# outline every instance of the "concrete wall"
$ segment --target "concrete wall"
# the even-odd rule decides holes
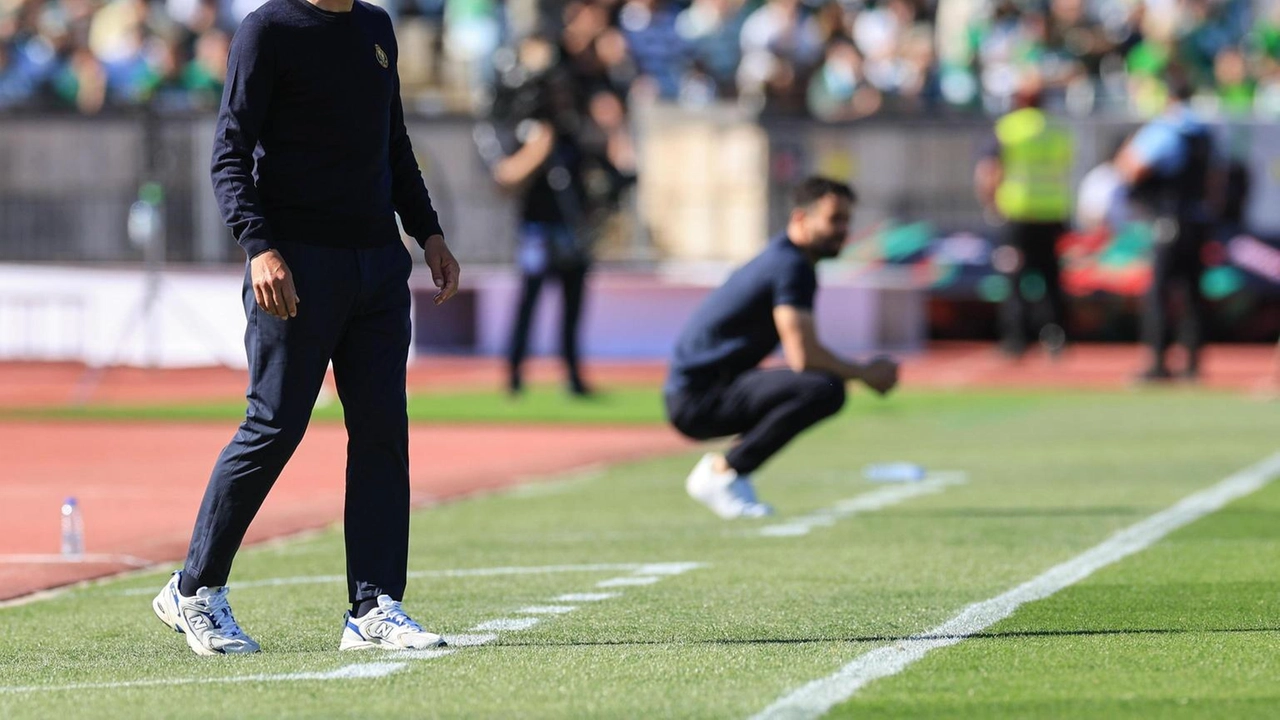
[[[668,107],[636,115],[642,167],[638,203],[640,241],[626,246],[627,259],[740,260],[752,254],[785,219],[787,189],[807,172],[821,172],[854,181],[860,191],[857,228],[888,218],[931,222],[943,231],[978,230],[983,222],[971,188],[972,164],[989,123],[981,118],[874,119],[846,125],[774,121],[762,123],[727,108],[693,114]],[[125,217],[142,181],[153,176],[166,187],[169,260],[198,263],[240,263],[241,255],[222,223],[213,199],[209,175],[213,120],[208,117],[166,118],[152,125],[140,118],[0,117],[0,261],[139,261],[142,254],[126,240]],[[411,119],[409,128],[424,174],[456,252],[468,263],[506,263],[513,257],[514,202],[497,190],[476,154],[469,118]],[[1249,226],[1254,232],[1280,236],[1280,126],[1263,122],[1218,126],[1222,149],[1247,160],[1255,182],[1248,205]],[[1077,177],[1095,164],[1132,123],[1092,119],[1072,121],[1078,149]]]
[[[230,270],[169,270],[157,281],[140,270],[18,265],[0,265],[0,360],[82,361],[91,365],[120,364],[165,367],[213,365],[244,366],[243,337],[245,322],[240,297],[242,275]],[[730,266],[672,268],[656,273],[596,273],[590,278],[582,329],[582,347],[585,357],[649,359],[667,358],[681,327],[709,291],[723,279]],[[924,343],[924,294],[903,280],[887,275],[843,276],[824,272],[817,310],[820,335],[838,351],[852,354],[878,350],[913,351]],[[415,347],[418,354],[449,353],[500,355],[505,352],[520,279],[508,270],[469,268],[463,294],[440,308],[428,302],[435,290],[424,268],[413,276]],[[545,292],[532,339],[532,354],[552,354],[558,349],[560,301],[553,284]]]

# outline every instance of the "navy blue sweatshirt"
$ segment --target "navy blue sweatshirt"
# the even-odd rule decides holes
[[[349,13],[326,12],[302,0],[270,0],[247,17],[234,36],[214,144],[213,185],[223,217],[249,258],[271,248],[275,239],[333,247],[375,247],[399,241],[393,213],[398,213],[406,231],[421,244],[431,235],[443,234],[419,170],[404,124],[397,65],[398,51],[390,19],[382,9],[357,0]]]

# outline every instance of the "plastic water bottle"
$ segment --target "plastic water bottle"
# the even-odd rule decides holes
[[[873,464],[866,466],[863,472],[864,478],[869,481],[886,483],[897,482],[914,482],[922,480],[927,474],[924,467],[916,464],[905,462],[894,462],[890,463]]]
[[[84,537],[83,520],[80,507],[74,497],[69,497],[63,503],[61,509],[61,553],[65,556],[74,556],[84,554]]]

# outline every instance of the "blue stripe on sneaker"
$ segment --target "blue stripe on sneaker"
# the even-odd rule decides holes
[[[359,636],[364,637],[359,627],[353,623],[349,619],[346,623],[346,627],[354,632]]]

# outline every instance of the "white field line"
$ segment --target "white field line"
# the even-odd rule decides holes
[[[630,571],[639,573],[672,575],[703,567],[703,563],[678,562],[674,563],[622,563],[474,568],[412,571],[407,573],[408,579],[485,577],[551,574]],[[327,583],[346,583],[346,577],[337,575],[319,575],[273,578],[232,582],[229,586],[239,589]],[[159,587],[151,588],[133,588],[120,591],[119,595],[146,595],[158,592]]]
[[[107,683],[83,683],[54,686],[34,686],[0,687],[0,695],[9,694],[213,683],[313,681],[378,678],[397,672],[406,666],[405,662],[387,663],[374,662],[348,665],[331,672],[240,676],[221,678],[156,679]],[[662,579],[707,566],[696,562],[647,563],[488,568],[418,572],[409,576],[427,576],[464,577],[608,570],[631,570],[638,575],[615,578],[611,581],[620,586],[650,585]],[[482,646],[498,639],[498,632],[512,632],[526,630],[540,623],[542,617],[513,617],[485,621],[471,628],[471,634],[446,635],[445,639],[450,647],[399,652],[396,656],[408,660],[430,660],[454,654],[457,648]],[[562,615],[576,610],[576,606],[558,605],[528,606],[518,612],[533,615]],[[618,597],[620,593],[583,593],[558,596],[555,600],[563,602],[596,602]],[[134,589],[124,594],[143,594]]]
[[[651,563],[627,566],[637,574],[612,578],[597,583],[597,587],[606,588],[644,586],[660,582],[663,578],[677,575],[706,566],[705,563],[684,562],[680,563]],[[524,617],[510,617],[488,620],[471,628],[469,632],[510,632],[526,630],[540,623],[544,616],[559,616],[575,611],[578,607],[574,605],[535,605],[516,610]],[[562,595],[554,598],[554,602],[597,602],[618,597],[621,593],[579,593]],[[474,643],[480,645],[497,639],[497,635],[487,635],[483,641]],[[649,571],[653,575],[640,575]],[[447,636],[446,641],[454,644]]]
[[[854,515],[872,512],[901,503],[909,499],[925,495],[940,493],[948,487],[965,483],[965,473],[933,473],[922,481],[891,485],[840,501],[831,507],[822,509],[809,514],[759,528],[757,535],[769,537],[792,537],[808,534],[813,528],[834,525],[838,520]]]
[[[495,631],[499,632],[508,631],[519,631],[528,629],[536,625],[541,622],[541,618],[535,617],[522,617],[520,618],[501,618],[483,622],[471,628],[471,632],[486,632]]]
[[[26,693],[128,688],[158,686],[164,687],[186,685],[236,683],[320,681],[381,678],[392,674],[408,666],[403,662],[377,662],[347,665],[329,672],[305,672],[281,674],[262,674],[224,677],[174,678],[112,682],[0,687],[0,695]]]
[[[452,647],[476,647],[484,645],[497,640],[498,635],[490,633],[485,634],[447,634],[444,637],[448,645]]]
[[[515,611],[519,613],[531,615],[558,615],[570,613],[577,609],[577,606],[565,605],[543,605],[539,606],[528,606]]]
[[[607,579],[596,583],[596,587],[601,588],[631,587],[651,585],[658,582],[663,578],[656,576],[630,576]]]
[[[675,562],[671,563],[653,563],[640,565],[635,571],[635,575],[657,575],[670,576],[677,575],[694,570],[707,567],[707,563],[695,562]]]
[[[1280,473],[1280,452],[1261,462],[1241,471],[1202,491],[1192,494],[1174,505],[1131,526],[1081,554],[996,597],[970,605],[950,620],[926,632],[859,656],[832,675],[809,683],[784,696],[754,716],[753,720],[808,720],[822,716],[834,706],[847,700],[869,683],[899,673],[932,650],[957,644],[1008,617],[1025,604],[1046,598],[1087,577],[1096,571],[1147,548],[1172,532],[1220,509],[1231,502],[1259,490]]]
[[[621,593],[572,593],[558,596],[552,599],[558,602],[597,602],[619,597]]]
[[[456,650],[452,648],[444,647],[446,648],[434,648],[414,650],[407,650],[395,651],[395,657],[416,660],[427,660],[442,657],[453,654]]]

